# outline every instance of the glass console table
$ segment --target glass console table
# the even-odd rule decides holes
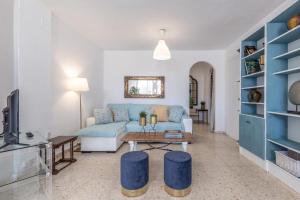
[[[29,200],[52,199],[52,155],[52,147],[48,140],[37,133],[34,133],[34,138],[27,138],[23,132],[20,136],[20,143],[29,144],[25,146],[19,145],[10,145],[0,150],[0,200],[16,200],[20,199],[25,200]],[[3,146],[3,138],[0,138],[0,146]]]

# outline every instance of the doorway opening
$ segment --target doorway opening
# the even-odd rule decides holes
[[[189,95],[190,117],[193,119],[194,123],[205,124],[209,125],[211,131],[214,131],[215,121],[215,83],[215,78],[214,69],[212,65],[206,62],[201,61],[196,63],[190,68],[189,79]]]

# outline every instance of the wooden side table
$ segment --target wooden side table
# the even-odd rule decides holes
[[[73,163],[77,161],[76,160],[73,153],[74,151],[74,144],[73,146],[74,141],[76,141],[78,137],[76,136],[59,136],[49,140],[51,143],[52,141],[52,174],[55,175],[68,166]],[[55,153],[55,149],[60,148],[61,146],[62,152],[62,158],[57,161],[55,161],[55,157],[56,157]],[[65,150],[64,145],[68,143],[70,143],[70,158],[65,158]],[[56,169],[56,166],[61,163],[67,163],[66,165],[59,169]]]
[[[202,112],[203,123],[208,123],[208,109],[196,109],[196,111],[198,115],[198,122],[200,122],[200,113]],[[206,119],[205,117],[206,115]]]

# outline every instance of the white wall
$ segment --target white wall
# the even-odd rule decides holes
[[[240,93],[240,85],[239,81],[240,79],[240,55],[237,51],[238,48],[234,45],[230,47],[229,47],[226,52],[226,71],[225,75],[226,79],[226,114],[226,131],[227,135],[228,135],[234,139],[237,140],[239,139],[239,115],[240,103],[239,99]]]
[[[0,31],[0,134],[3,130],[2,121],[3,119],[2,110],[7,104],[6,98],[13,88],[13,64],[14,60],[13,51],[13,14],[14,4],[12,0],[0,0],[0,22],[1,26]]]
[[[17,71],[16,76],[16,83],[20,90],[20,121],[21,131],[37,131],[46,136],[51,132],[51,136],[71,134],[79,128],[79,95],[66,89],[66,83],[71,76],[87,77],[90,87],[90,91],[83,95],[84,113],[84,117],[91,114],[92,108],[101,106],[102,82],[103,51],[99,48],[57,19],[45,5],[40,0],[16,0],[15,25],[15,41],[16,67]]]
[[[83,119],[92,114],[92,109],[95,107],[100,107],[102,104],[102,88],[103,52],[100,48],[86,39],[66,25],[58,17],[52,16],[52,35],[53,55],[54,57],[52,69],[53,73],[52,83],[53,91],[53,121],[51,130],[52,132],[52,136],[56,135],[69,134],[79,129],[79,96],[77,93],[69,91],[67,87],[66,87],[68,79],[74,76],[84,77],[88,79],[90,91],[83,94],[82,98],[83,102]]]
[[[15,25],[15,36],[16,66],[17,70],[16,77],[16,83],[20,91],[20,127],[22,131],[34,130],[38,130],[43,133],[50,131],[51,108],[52,104],[51,100],[52,96],[51,79],[52,75],[51,66],[51,12],[45,7],[41,1],[37,0],[16,0]]]
[[[189,106],[189,72],[191,67],[196,63],[200,61],[208,62],[210,64],[214,67],[216,75],[216,131],[225,131],[225,75],[225,56],[224,51],[172,51],[172,59],[168,61],[155,61],[152,57],[152,51],[104,51],[104,76],[103,80],[104,88],[104,104],[113,103],[125,103],[129,102],[142,103],[173,104],[183,105],[187,110]],[[128,76],[165,76],[165,99],[124,99],[124,76]]]

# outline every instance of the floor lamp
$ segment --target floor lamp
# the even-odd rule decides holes
[[[79,93],[80,99],[80,128],[81,130],[83,126],[82,125],[82,93],[85,92],[89,91],[89,87],[88,82],[86,78],[73,78],[71,81],[71,89],[74,91]]]

